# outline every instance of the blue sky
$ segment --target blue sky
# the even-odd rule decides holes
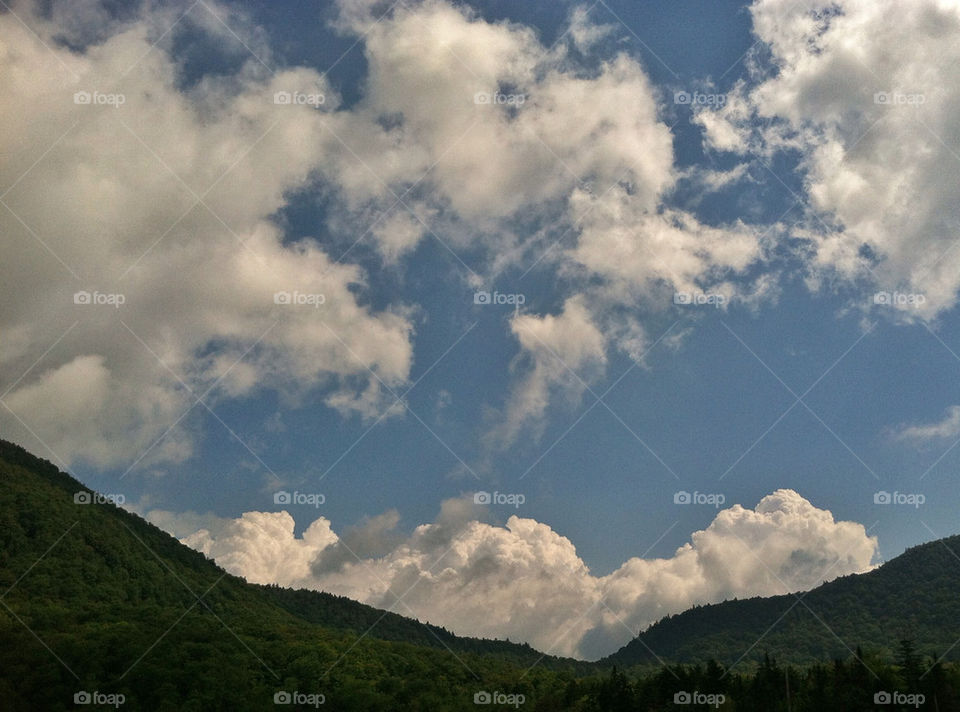
[[[415,342],[413,381],[476,322],[459,347],[410,393],[410,406],[457,455],[453,454],[413,416],[381,424],[344,458],[339,459],[370,424],[342,418],[319,403],[286,410],[269,394],[228,404],[221,415],[271,469],[306,490],[314,487],[328,497],[324,514],[340,527],[396,507],[411,526],[433,519],[440,500],[474,488],[529,493],[522,513],[548,523],[573,540],[589,565],[605,573],[650,545],[677,518],[681,523],[650,552],[666,555],[713,518],[710,509],[681,510],[668,506],[676,489],[724,492],[728,500],[749,506],[777,487],[792,487],[840,517],[874,525],[885,557],[932,537],[910,514],[880,517],[871,495],[877,489],[930,492],[925,520],[937,533],[954,533],[954,499],[949,456],[918,485],[919,478],[943,451],[891,445],[883,432],[907,422],[934,420],[959,397],[947,389],[960,363],[922,327],[879,326],[810,393],[807,403],[837,436],[799,405],[747,455],[740,457],[795,400],[776,376],[800,395],[863,335],[857,317],[838,318],[846,299],[811,293],[795,280],[778,304],[755,313],[742,309],[702,314],[679,308],[658,318],[660,330],[694,328],[679,350],[653,349],[647,369],[634,369],[604,400],[677,474],[679,481],[603,405],[594,408],[548,455],[540,457],[596,399],[589,394],[575,408],[557,409],[539,441],[518,444],[477,481],[471,476],[451,477],[462,457],[469,465],[485,455],[475,442],[484,429],[483,410],[502,406],[517,345],[504,328],[512,309],[476,307],[457,275],[465,270],[441,245],[421,244],[406,275],[384,274],[383,298],[418,303],[425,311]],[[665,94],[713,78],[722,91],[746,72],[741,59],[754,44],[748,14],[741,3],[612,3],[595,11],[599,22],[616,23],[611,11],[625,21],[616,42],[636,58]],[[212,415],[200,413],[203,447],[198,457],[161,478],[126,480],[122,491],[155,496],[172,510],[208,510],[234,516],[262,501],[251,468],[262,475],[264,468]],[[361,47],[336,36],[323,22],[324,14],[296,2],[249,8],[291,64],[308,63],[320,69],[342,58],[331,73],[344,95],[359,93],[364,69]],[[560,4],[521,11],[510,3],[472,3],[485,20],[533,23],[544,44],[554,42],[569,9]],[[558,299],[552,274],[529,273],[521,265],[493,286],[506,293],[523,292],[533,312],[555,311]],[[780,215],[793,202],[785,187],[758,168],[759,186],[740,187],[730,199],[748,201],[762,194],[764,216]],[[683,163],[711,165],[685,109],[667,106],[675,115],[675,150]],[[322,236],[323,205],[309,194],[289,205],[290,234]],[[632,364],[622,356],[591,389],[601,395]],[[106,473],[79,468],[82,479],[106,491],[125,468]],[[705,208],[706,220],[725,218],[732,211],[728,202]],[[278,411],[287,432],[268,432],[263,424]],[[768,364],[775,377],[736,340],[735,333]],[[442,391],[450,394],[450,405],[438,409]],[[838,437],[880,477],[879,482]]]
[[[822,523],[822,510],[867,529],[825,551],[793,542],[780,548],[821,566],[785,583],[790,566],[772,565],[774,579],[668,600],[667,608],[729,595],[774,592],[773,583],[799,587],[893,557],[910,545],[955,533],[959,419],[950,416],[960,397],[955,277],[950,277],[955,174],[949,66],[925,85],[864,29],[860,93],[926,91],[914,125],[879,102],[850,98],[842,22],[881,23],[886,11],[848,2],[835,18],[812,1],[802,12],[779,2],[605,2],[596,3],[415,3],[385,12],[387,4],[226,3],[187,11],[175,2],[120,18],[112,11],[16,9],[51,47],[29,46],[6,14],[0,31],[25,43],[22,62],[64,77],[61,91],[107,87],[127,58],[145,56],[117,81],[131,99],[96,121],[128,142],[111,148],[95,130],[81,144],[75,104],[45,128],[10,128],[17,163],[2,175],[11,228],[4,250],[21,256],[32,302],[3,310],[10,341],[0,357],[7,436],[66,466],[90,488],[123,494],[129,505],[251,579],[302,580],[245,569],[225,542],[246,513],[288,511],[295,523],[290,546],[321,516],[335,533],[366,532],[370,563],[396,557],[398,541],[416,550],[417,528],[480,520],[489,536],[505,536],[512,515],[542,524],[552,547],[565,536],[594,578],[612,575],[631,557],[667,559],[736,503],[748,510],[735,521],[762,521],[758,502],[780,489],[794,490],[805,502],[771,509]],[[468,53],[488,42],[497,87],[466,78],[465,98],[480,88],[530,97],[513,114],[502,113],[490,143],[447,105],[441,80],[420,82],[403,33],[425,29],[419,42],[450,42],[449,56],[423,51],[423,76],[445,77]],[[231,307],[254,293],[296,289],[329,273],[339,275],[323,306],[271,332],[257,307]],[[70,283],[60,291],[120,289],[131,295],[125,307],[91,317],[37,287],[45,279]],[[561,145],[583,119],[562,126],[577,82],[590,86],[586,114],[608,117],[583,145]],[[59,166],[57,195],[86,197],[86,213],[67,201],[62,223],[79,225],[76,241],[63,236],[58,209],[33,199],[45,171]],[[261,98],[313,82],[330,97],[320,111],[292,113]],[[488,628],[450,606],[448,621],[460,632],[531,637],[514,618]],[[627,240],[647,251],[635,280],[610,256]],[[387,605],[343,572],[317,585]],[[465,510],[480,490],[523,495],[523,503]],[[203,207],[163,232],[222,170],[232,171]],[[274,503],[279,489],[325,495],[320,508]],[[281,281],[254,286],[256,267],[230,262],[249,250]],[[922,506],[876,504],[880,491],[923,494]],[[921,306],[876,304],[875,293],[898,292],[920,296]],[[723,294],[723,306],[676,303],[675,293]],[[522,296],[522,305],[474,303],[477,290]],[[678,91],[720,97],[720,108],[677,104]],[[678,491],[722,496],[722,505],[674,503]],[[405,174],[386,158],[393,149],[429,168]],[[457,172],[442,169],[474,150],[491,155]],[[614,644],[612,632],[593,648],[560,647],[589,657]],[[83,232],[117,237],[83,253]],[[162,113],[131,113],[158,96],[168,103]],[[497,155],[513,146],[534,158],[513,164]],[[146,250],[116,248],[140,228]],[[209,109],[227,100],[246,125]],[[224,227],[215,249],[183,259]],[[899,152],[922,124],[923,145]],[[628,628],[648,620],[623,608]],[[116,421],[96,410],[118,401]],[[622,89],[646,100],[622,106]],[[17,87],[47,99],[55,90]],[[928,56],[943,54],[932,36]]]

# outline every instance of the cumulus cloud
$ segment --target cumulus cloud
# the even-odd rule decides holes
[[[113,23],[105,36],[88,37],[77,7],[71,13],[78,36],[92,43],[74,52],[55,41],[65,21],[59,10],[46,19],[25,2],[0,16],[4,73],[0,81],[0,149],[6,157],[0,168],[3,263],[1,330],[12,335],[0,352],[0,371],[14,388],[6,395],[0,421],[9,435],[68,463],[80,460],[104,467],[173,460],[188,458],[194,447],[181,416],[205,393],[205,402],[246,396],[263,387],[300,392],[325,388],[334,407],[371,416],[382,406],[381,381],[393,387],[406,381],[412,359],[411,325],[400,310],[375,311],[357,301],[367,278],[356,266],[335,263],[315,240],[289,245],[270,216],[286,204],[285,193],[303,184],[327,152],[321,112],[308,106],[274,104],[276,92],[323,93],[326,110],[336,110],[337,96],[313,69],[268,72],[246,53],[235,74],[184,88],[169,37],[158,37],[177,17],[160,13]],[[179,25],[221,26],[203,7],[197,6]],[[323,304],[296,303],[297,295],[323,295]],[[25,18],[41,37],[39,42],[17,18]],[[292,304],[277,304],[276,294],[292,294]],[[84,291],[92,303],[75,303]]]
[[[679,548],[671,558],[654,560],[632,559],[605,579],[605,594],[609,608],[602,617],[604,629],[615,636],[617,623],[624,622],[633,629],[641,628],[665,615],[699,604],[755,595],[768,596],[809,589],[835,577],[868,570],[877,549],[877,538],[868,536],[862,524],[845,521],[837,522],[829,511],[817,508],[793,490],[781,489],[763,498],[753,511],[737,505],[720,512],[707,529],[692,533],[691,542]]]
[[[248,512],[238,519],[222,522],[213,533],[208,529],[202,529],[183,539],[183,543],[218,561],[227,570],[234,573],[242,571],[245,578],[254,583],[276,583],[287,586],[308,576],[311,562],[317,552],[335,543],[337,539],[326,519],[321,518],[313,522],[300,538],[294,536],[295,520],[286,512]],[[163,519],[155,521],[159,525]]]
[[[838,576],[869,570],[878,542],[858,523],[835,520],[829,511],[818,508],[792,490],[779,490],[763,498],[753,510],[737,505],[719,512],[712,523],[666,559],[631,558],[609,576],[593,576],[569,540],[536,520],[512,515],[503,527],[480,522],[483,511],[466,498],[445,501],[435,522],[417,526],[409,536],[397,537],[395,512],[367,520],[339,539],[322,516],[310,525],[302,537],[295,537],[293,520],[288,513],[249,512],[235,520],[222,520],[182,540],[216,559],[225,568],[252,581],[326,590],[449,628],[460,634],[521,640],[552,653],[594,658],[613,652],[639,630],[665,616],[693,606],[736,597],[779,594],[808,589]],[[161,526],[175,528],[168,513],[149,517]]]
[[[779,150],[798,150],[805,181],[803,197],[812,211],[806,229],[797,233],[813,247],[809,279],[814,287],[825,279],[868,280],[880,289],[924,297],[888,302],[906,317],[929,318],[954,305],[960,281],[960,253],[955,248],[960,206],[958,152],[960,137],[955,118],[960,99],[957,71],[960,49],[952,39],[960,29],[960,10],[955,3],[922,0],[905,5],[894,0],[801,0],[756,0],[751,7],[755,35],[768,46],[772,61],[753,64],[760,79],[754,86],[740,85],[722,111],[699,113],[708,144],[715,149],[768,155]]]
[[[612,27],[592,24],[585,11],[572,12],[567,40],[546,48],[527,27],[508,22],[488,23],[467,9],[429,0],[394,9],[373,20],[374,3],[342,3],[342,29],[362,36],[369,67],[364,97],[351,112],[331,115],[328,125],[355,149],[328,166],[344,187],[346,205],[357,211],[384,208],[389,215],[372,232],[383,253],[393,258],[411,250],[428,232],[406,218],[396,219],[390,212],[398,197],[432,210],[431,231],[455,250],[468,250],[480,261],[471,263],[470,276],[477,284],[519,264],[541,264],[570,278],[567,298],[581,306],[585,318],[601,324],[612,334],[609,345],[635,352],[638,330],[623,311],[667,308],[675,291],[720,290],[729,297],[743,288],[733,277],[742,276],[747,267],[764,256],[757,230],[745,224],[705,225],[688,212],[668,207],[682,173],[675,168],[671,129],[660,114],[661,97],[638,62],[623,52],[586,64],[571,49],[586,51],[612,32]],[[508,441],[526,424],[536,429],[553,396],[573,394],[571,389],[556,387],[538,347],[532,351],[516,327],[527,319],[577,328],[573,318],[526,314],[510,323],[520,349],[514,384],[504,406],[505,425],[489,435],[488,441]],[[570,234],[572,246],[556,250],[556,236]],[[586,381],[603,373],[602,367],[580,375]]]
[[[377,3],[341,2],[336,26],[359,39],[369,67],[358,102],[346,108],[322,75],[310,68],[274,68],[270,47],[244,17],[210,2],[180,14],[157,8],[109,12],[100,3],[54,3],[42,12],[25,0],[0,17],[4,72],[0,116],[2,244],[5,250],[0,370],[15,385],[0,416],[9,434],[62,460],[112,466],[187,459],[195,446],[182,414],[205,392],[207,400],[245,397],[264,387],[299,395],[315,391],[343,414],[375,418],[389,401],[382,392],[407,382],[413,356],[413,330],[406,304],[374,310],[362,296],[370,276],[353,264],[332,260],[324,244],[305,238],[292,245],[274,217],[297,192],[315,188],[335,197],[328,225],[339,238],[371,242],[388,265],[399,265],[427,235],[472,258],[462,273],[475,286],[520,263],[538,263],[571,277],[563,315],[519,315],[511,324],[524,362],[505,407],[511,430],[543,413],[557,380],[538,347],[531,349],[517,325],[535,322],[578,330],[588,321],[606,324],[618,348],[634,348],[641,330],[636,323],[609,325],[617,309],[648,302],[662,309],[664,289],[724,284],[762,255],[753,232],[746,225],[710,226],[665,204],[678,179],[669,127],[658,114],[659,95],[637,61],[623,53],[584,63],[571,48],[587,50],[611,31],[574,12],[568,40],[545,48],[531,28],[508,22],[487,22],[466,9],[435,0],[397,6],[374,21]],[[236,68],[231,74],[194,77],[171,51],[183,29],[222,49]],[[326,298],[321,308],[278,308],[273,296],[280,292]],[[77,291],[123,296],[122,307],[72,304]],[[602,345],[591,335],[582,365],[603,363]],[[548,250],[551,236],[568,232],[574,237],[567,249]],[[54,417],[62,389],[67,413]],[[598,299],[585,285],[607,285]]]

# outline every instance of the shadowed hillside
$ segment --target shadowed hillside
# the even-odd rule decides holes
[[[678,662],[706,661],[710,657],[729,665],[743,657],[745,661],[760,661],[766,652],[784,662],[807,663],[825,659],[846,658],[858,644],[890,658],[899,639],[915,639],[927,653],[946,654],[947,659],[957,659],[960,648],[960,535],[916,546],[871,572],[839,578],[803,594],[735,600],[713,605],[700,606],[657,622],[603,662],[621,665],[657,662],[657,658]]]
[[[296,691],[324,695],[329,709],[387,709],[400,703],[406,709],[463,709],[478,691],[489,689],[523,693],[530,702],[564,686],[557,679],[592,669],[589,664],[543,656],[526,645],[457,637],[445,630],[328,594],[252,585],[227,573],[206,558],[140,518],[108,502],[76,503],[76,492],[89,494],[76,480],[15,445],[0,441],[0,589],[4,593],[0,617],[0,707],[5,710],[72,709],[74,694],[85,691],[124,695],[124,709],[187,710],[272,708],[275,693]]]

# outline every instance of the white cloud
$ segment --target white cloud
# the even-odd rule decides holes
[[[692,534],[690,543],[678,549],[672,558],[651,560],[631,559],[604,580],[604,591],[610,611],[604,613],[602,626],[614,641],[619,636],[618,626],[624,623],[636,630],[663,616],[695,605],[737,597],[768,596],[809,589],[838,576],[868,570],[877,547],[876,537],[869,537],[861,523],[836,521],[828,510],[818,509],[794,491],[781,489],[763,498],[753,511],[737,505],[720,512],[707,529]]]
[[[527,314],[515,314],[510,321],[510,328],[520,345],[521,351],[511,368],[519,374],[506,406],[502,421],[487,434],[489,442],[503,446],[511,444],[525,427],[539,428],[553,396],[559,392],[569,400],[578,401],[588,384],[606,363],[606,339],[594,323],[582,300],[578,298],[570,298],[559,314],[540,317]]]
[[[584,52],[589,51],[595,44],[615,31],[616,26],[612,24],[599,25],[592,22],[589,17],[589,10],[582,5],[574,8],[571,14],[569,25],[569,32],[577,49]]]
[[[503,528],[476,520],[483,512],[469,499],[446,500],[436,522],[419,526],[408,536],[399,536],[394,529],[399,519],[393,511],[363,522],[338,540],[323,517],[312,523],[302,538],[295,537],[293,520],[288,513],[249,512],[237,520],[218,523],[182,540],[210,555],[231,572],[254,581],[325,590],[446,627],[462,635],[511,638],[554,653],[595,658],[614,651],[640,629],[662,617],[693,606],[735,597],[778,594],[808,589],[835,577],[868,570],[878,544],[859,523],[835,521],[830,511],[819,509],[792,490],[779,490],[761,500],[753,511],[737,505],[719,512],[713,522],[668,559],[630,559],[608,576],[594,577],[569,540],[536,520],[511,515]],[[150,519],[182,533],[167,512]]]
[[[572,278],[563,297],[582,305],[592,320],[627,338],[619,348],[637,347],[638,323],[615,324],[618,309],[663,308],[670,290],[717,285],[739,289],[730,279],[762,255],[753,231],[745,225],[709,226],[665,204],[677,181],[670,129],[658,114],[659,96],[638,62],[622,53],[589,67],[571,58],[570,41],[585,50],[610,31],[573,12],[570,40],[545,48],[530,28],[507,22],[490,23],[440,0],[398,6],[374,23],[375,2],[341,2],[337,27],[360,38],[369,68],[360,100],[347,110],[321,75],[307,67],[267,71],[271,48],[243,16],[208,3],[257,53],[254,59],[203,6],[194,7],[180,22],[219,42],[238,68],[233,76],[205,78],[185,89],[168,28],[178,16],[158,9],[109,20],[99,4],[57,4],[45,20],[26,1],[15,6],[51,48],[44,47],[8,12],[0,20],[9,70],[0,81],[0,147],[8,158],[0,169],[0,185],[11,186],[0,219],[10,260],[0,292],[5,305],[1,326],[10,336],[0,349],[0,369],[14,380],[78,318],[80,324],[26,377],[12,401],[25,423],[45,407],[36,384],[76,360],[98,357],[97,390],[76,390],[103,429],[75,420],[32,429],[60,458],[108,466],[126,465],[166,431],[193,401],[167,368],[200,393],[224,376],[209,398],[246,396],[263,386],[299,395],[320,388],[328,405],[348,415],[377,416],[388,400],[369,368],[392,389],[406,381],[413,358],[411,312],[400,305],[378,312],[357,302],[369,276],[353,265],[331,261],[322,245],[306,240],[292,247],[270,217],[287,204],[289,194],[318,184],[335,196],[328,225],[334,233],[374,243],[386,264],[399,265],[429,233],[475,263],[464,271],[474,286],[508,267],[537,261]],[[552,380],[540,365],[533,380],[520,373],[505,417],[517,425],[525,412],[541,416]],[[127,300],[121,310],[74,310],[69,300],[77,289],[122,293]],[[274,292],[324,293],[323,309],[273,310]],[[193,443],[179,425],[167,437],[178,444],[153,449],[145,462],[188,457]],[[75,91],[123,94],[121,107],[73,104]],[[276,92],[323,94],[321,109],[273,103]],[[0,411],[15,438],[37,445],[14,416]],[[569,230],[573,247],[547,252],[548,240]],[[519,99],[477,104],[476,95],[518,95]],[[69,52],[53,39],[59,35],[85,48]],[[602,299],[586,298],[586,284],[601,285]],[[112,414],[96,410],[109,397]],[[137,337],[164,360],[161,366]]]
[[[766,77],[751,89],[741,85],[721,112],[700,112],[709,145],[722,150],[751,151],[764,155],[783,149],[799,149],[805,178],[805,197],[816,216],[798,236],[810,239],[816,251],[810,265],[812,286],[834,275],[846,280],[870,279],[878,289],[923,294],[925,302],[903,301],[900,316],[929,318],[954,305],[960,282],[960,251],[956,250],[956,229],[960,219],[960,139],[955,118],[960,101],[960,48],[953,39],[960,28],[960,9],[956,3],[922,0],[905,5],[894,0],[756,0],[751,8],[756,36],[770,47],[775,72],[767,65],[753,64]]]
[[[613,190],[599,198],[583,194],[576,194],[571,202],[582,228],[581,239],[570,255],[579,263],[608,280],[608,293],[617,296],[621,302],[629,304],[631,297],[642,296],[659,300],[658,309],[672,301],[674,291],[693,292],[716,291],[726,274],[743,270],[760,255],[756,234],[744,225],[716,228],[702,224],[687,212],[668,210],[655,215],[640,209],[626,191]],[[727,285],[726,291],[732,291],[732,285]]]
[[[432,201],[462,228],[446,237],[462,246],[478,239],[495,242],[505,227],[503,219],[546,214],[553,221],[564,218],[563,203],[577,186],[593,182],[600,191],[619,180],[631,183],[638,199],[649,205],[672,176],[671,133],[657,118],[657,101],[649,81],[638,63],[621,54],[590,72],[568,61],[566,44],[551,49],[540,44],[530,28],[510,23],[488,23],[446,3],[433,1],[399,9],[370,27],[363,40],[369,67],[365,96],[355,110],[330,117],[328,125],[353,151],[342,151],[336,163],[329,166],[354,204],[381,199],[389,206],[400,193],[422,179]],[[498,91],[505,97],[519,95],[519,101],[495,102]],[[574,19],[579,29],[586,32],[586,19],[578,15]],[[478,93],[491,101],[477,104]]]
[[[315,520],[299,538],[294,536],[294,518],[286,512],[246,512],[241,518],[224,523],[216,533],[202,529],[183,539],[183,543],[218,561],[227,571],[240,572],[249,581],[255,583],[275,583],[289,587],[308,576],[311,562],[318,552],[337,541],[336,535],[331,531],[329,522],[323,518]]]
[[[897,439],[919,442],[951,438],[955,439],[960,437],[960,406],[955,405],[948,408],[940,421],[924,424],[904,426],[898,429],[895,435]]]
[[[42,46],[10,12],[0,16],[5,62],[0,109],[0,184],[9,188],[0,217],[5,254],[0,327],[10,336],[0,349],[0,368],[12,383],[77,320],[79,324],[27,374],[7,402],[59,458],[102,466],[126,466],[159,438],[194,401],[170,370],[200,394],[222,377],[209,399],[244,397],[265,386],[298,395],[320,388],[328,404],[344,413],[376,417],[388,400],[369,368],[392,389],[407,380],[412,359],[412,325],[402,305],[378,312],[357,302],[368,276],[354,265],[333,262],[319,243],[305,240],[292,247],[270,217],[285,206],[289,195],[318,181],[340,197],[329,224],[345,235],[373,241],[387,264],[399,264],[429,232],[455,250],[474,250],[470,279],[543,256],[548,235],[571,229],[575,246],[550,254],[543,264],[576,277],[566,296],[592,314],[578,319],[609,323],[612,308],[637,305],[637,295],[660,295],[664,282],[677,288],[720,283],[760,255],[746,226],[710,227],[663,204],[676,182],[670,129],[658,116],[658,96],[638,62],[621,53],[594,67],[577,66],[566,42],[547,49],[530,28],[506,22],[492,23],[438,0],[427,0],[371,21],[372,3],[342,3],[338,27],[361,38],[369,71],[359,103],[346,110],[324,78],[311,68],[265,70],[271,49],[244,17],[208,3],[257,53],[254,59],[203,6],[196,6],[180,23],[222,43],[238,71],[184,88],[168,28],[178,15],[156,9],[109,20],[98,3],[56,4],[46,20],[26,1],[15,7],[50,47]],[[518,378],[507,419],[542,413],[552,380],[542,365]],[[95,379],[68,394],[74,419],[45,424],[55,386],[97,363]],[[188,458],[193,446],[182,421],[143,462]],[[126,302],[120,309],[73,309],[72,294],[79,290],[123,293]],[[325,294],[323,309],[273,309],[277,291]],[[322,109],[273,103],[276,92],[323,93]],[[608,31],[573,13],[573,35],[582,48]],[[123,94],[122,107],[74,104],[76,91]],[[2,409],[0,417],[15,439],[40,447],[13,415]],[[476,94],[520,94],[523,103],[475,103]],[[609,284],[601,302],[578,295],[587,281]],[[631,335],[621,348],[634,348],[638,331],[633,323],[610,330]],[[84,48],[70,52],[54,40],[60,35]],[[603,362],[593,343],[587,361]]]
[[[580,65],[565,42],[546,48],[528,28],[506,22],[490,23],[443,2],[428,1],[397,9],[373,23],[369,3],[342,3],[345,28],[363,36],[370,72],[362,102],[348,115],[334,115],[335,131],[358,155],[345,155],[329,168],[340,176],[349,204],[366,211],[371,202],[387,208],[408,189],[423,206],[433,205],[433,231],[456,250],[478,248],[491,265],[473,264],[470,269],[495,276],[510,266],[539,262],[571,279],[564,296],[582,306],[585,318],[601,324],[615,335],[611,342],[625,351],[636,351],[638,330],[622,312],[669,307],[674,290],[697,291],[718,288],[729,296],[742,288],[732,279],[764,255],[755,229],[743,224],[705,225],[687,212],[666,206],[681,176],[674,163],[672,131],[660,115],[661,98],[638,62],[622,53],[589,67]],[[543,365],[518,373],[505,409],[506,428],[492,434],[491,441],[516,432],[526,418],[536,423],[555,393],[571,394],[570,389],[551,389]],[[411,249],[426,232],[392,215],[373,230],[382,252],[393,257]],[[584,11],[571,14],[569,38],[583,51],[609,33],[611,27],[592,25]],[[475,103],[475,95],[499,93],[523,97],[520,104]],[[709,171],[702,180],[706,190],[720,187],[724,181]],[[551,250],[550,241],[567,234],[572,247]],[[520,360],[544,362],[521,343]],[[587,295],[587,283],[599,294]],[[537,224],[537,230],[516,227]]]
[[[274,103],[275,91],[324,91],[327,110],[336,110],[336,95],[312,69],[284,70],[270,77],[249,54],[234,77],[205,80],[190,90],[181,89],[168,38],[150,51],[163,13],[112,26],[112,33],[76,53],[60,47],[53,37],[61,27],[32,14],[29,4],[15,8],[39,32],[44,46],[10,12],[0,15],[5,71],[0,79],[0,149],[6,157],[0,169],[6,207],[0,207],[0,241],[4,254],[0,329],[16,336],[0,352],[0,370],[9,384],[26,374],[6,398],[0,419],[10,436],[37,449],[49,447],[57,459],[125,467],[142,455],[195,402],[178,377],[199,395],[215,384],[206,401],[250,395],[260,386],[302,392],[318,387],[337,390],[333,406],[370,415],[384,400],[379,382],[370,379],[368,368],[392,388],[406,381],[412,359],[411,324],[399,310],[377,312],[358,303],[354,290],[363,289],[365,276],[356,266],[334,263],[316,242],[306,241],[290,247],[269,217],[285,204],[285,192],[304,184],[325,153],[320,110]],[[143,463],[185,459],[194,445],[183,420],[151,451]],[[325,296],[323,308],[277,305],[274,294],[294,291]],[[73,295],[79,291],[123,294],[123,306],[75,305]],[[121,106],[74,103],[77,91],[123,96]],[[199,5],[182,22],[221,26]]]
[[[671,130],[659,115],[660,97],[638,62],[621,53],[594,67],[578,67],[564,42],[547,49],[527,28],[507,23],[489,23],[440,2],[424,2],[399,10],[374,25],[361,22],[370,70],[367,93],[358,109],[336,129],[348,144],[361,146],[359,164],[352,158],[336,168],[354,201],[364,195],[391,204],[394,195],[426,176],[415,194],[434,203],[437,232],[455,248],[483,247],[494,275],[512,264],[538,262],[571,278],[566,304],[576,303],[577,314],[564,317],[521,315],[510,322],[520,347],[516,377],[502,416],[504,424],[494,429],[487,441],[510,442],[525,424],[538,425],[556,394],[575,398],[584,386],[554,387],[571,375],[539,346],[532,350],[517,327],[538,321],[577,333],[588,321],[603,325],[618,348],[634,353],[641,330],[622,311],[668,308],[674,291],[718,290],[729,296],[742,288],[731,279],[763,256],[756,229],[740,223],[722,226],[705,225],[688,213],[665,205],[681,174],[675,169]],[[385,254],[410,249],[422,231],[386,221],[374,232]],[[589,334],[581,377],[587,383],[602,374],[607,344]],[[610,29],[591,25],[583,12],[572,14],[571,35],[581,48],[600,39]],[[521,94],[520,105],[475,104],[475,93]],[[567,234],[572,247],[552,251],[546,237]],[[534,236],[517,235],[516,224],[536,223],[541,227]],[[403,117],[382,131],[373,120],[380,116]],[[393,187],[391,192],[368,177],[372,171]],[[715,175],[709,175],[703,184],[720,187]],[[587,295],[586,283],[594,284],[599,294]]]

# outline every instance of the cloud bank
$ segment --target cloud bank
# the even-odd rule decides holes
[[[736,505],[719,512],[713,522],[667,558],[631,558],[608,576],[593,576],[571,542],[541,522],[513,515],[502,527],[479,521],[485,512],[468,498],[446,500],[434,522],[417,526],[408,537],[394,531],[399,519],[394,511],[368,520],[338,537],[321,516],[298,538],[293,517],[287,512],[249,512],[234,520],[211,518],[198,530],[198,519],[150,511],[148,518],[179,536],[184,543],[208,555],[231,572],[254,582],[329,591],[452,629],[459,634],[522,640],[547,653],[596,658],[614,651],[642,629],[662,617],[698,605],[738,597],[780,594],[808,589],[835,577],[869,570],[878,544],[858,522],[836,521],[830,511],[818,508],[794,491],[781,489],[763,498],[753,510]]]

